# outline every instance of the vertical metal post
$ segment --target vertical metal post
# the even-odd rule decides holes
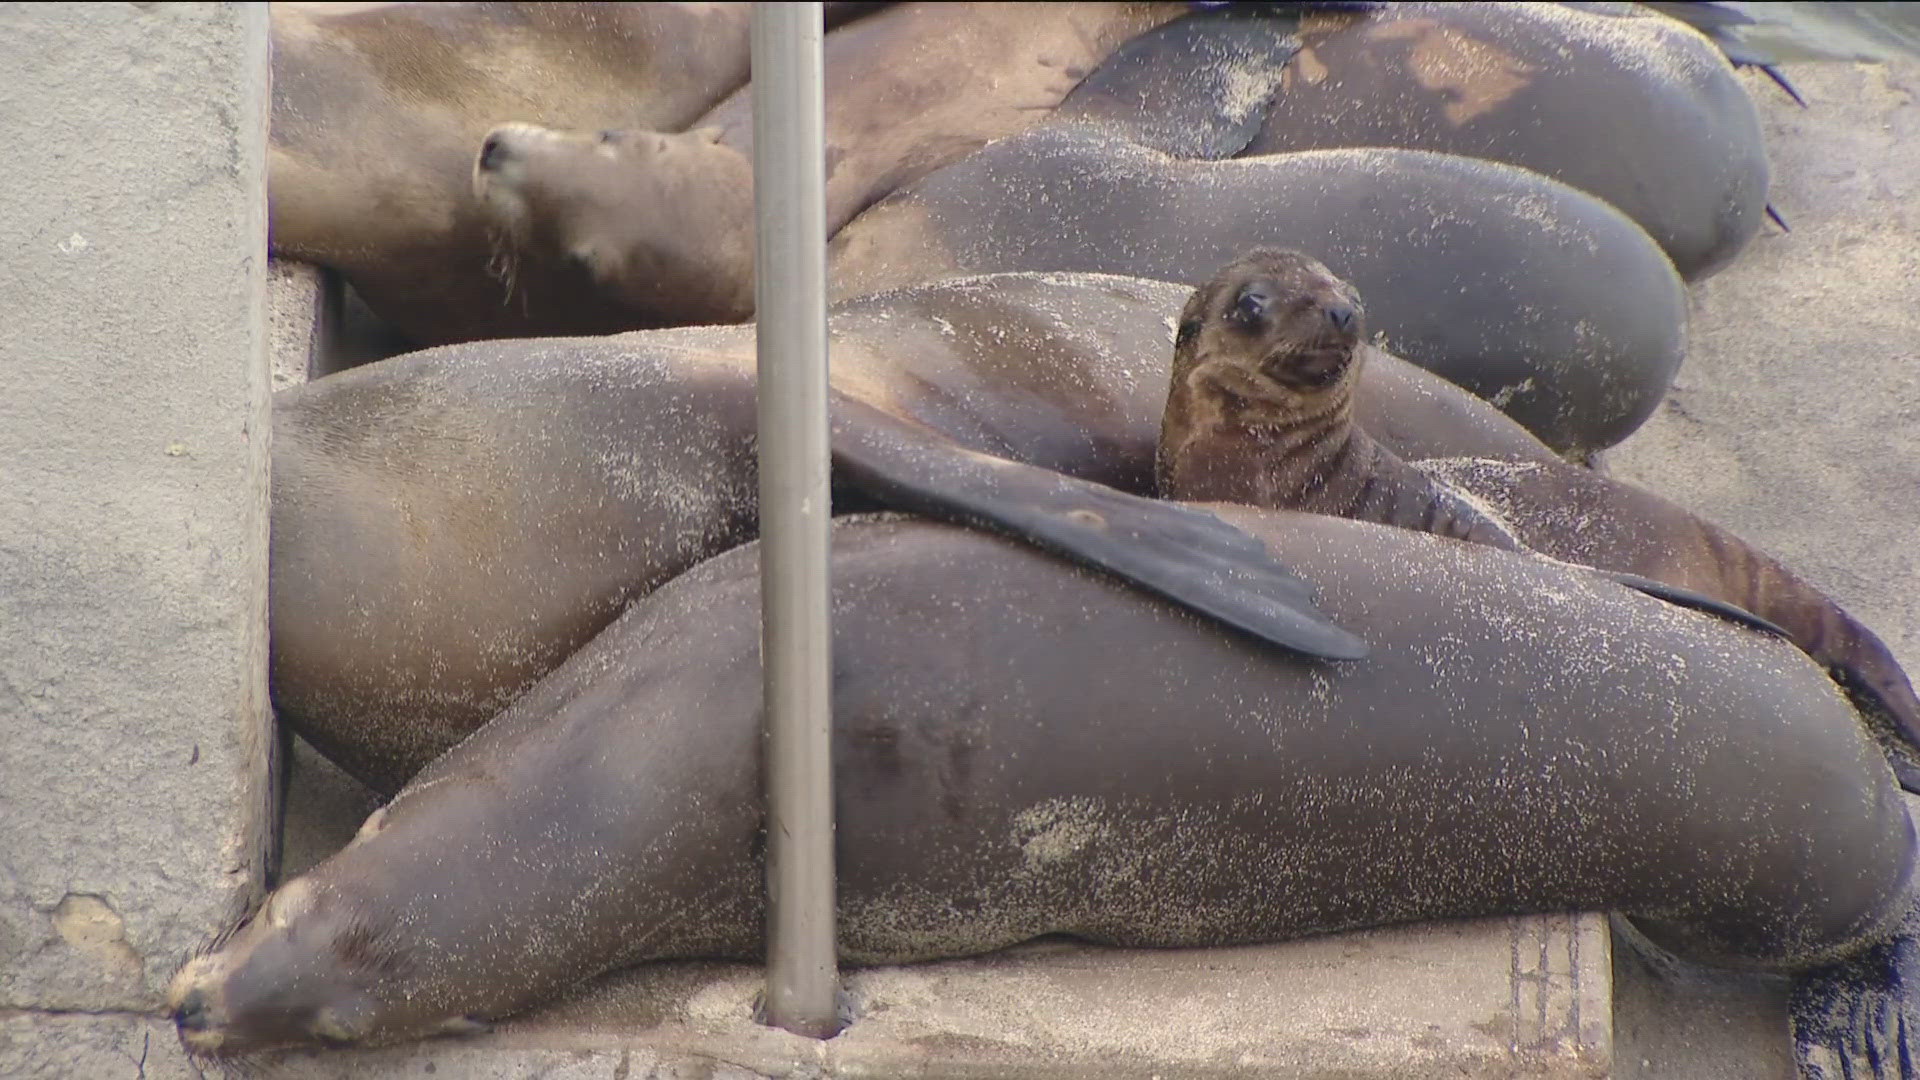
[[[823,24],[821,3],[755,3],[751,27],[756,236],[759,462],[768,836],[767,1023],[798,1034],[825,1039],[838,1031],[830,748],[829,515],[822,51]]]

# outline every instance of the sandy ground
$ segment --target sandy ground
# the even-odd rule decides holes
[[[1667,495],[1767,550],[1835,598],[1884,638],[1909,672],[1920,672],[1920,425],[1920,86],[1920,62],[1884,65],[1800,64],[1785,69],[1812,106],[1803,111],[1755,72],[1744,76],[1765,120],[1772,168],[1772,200],[1793,231],[1767,230],[1725,271],[1694,287],[1689,356],[1667,400],[1647,425],[1607,457],[1614,474]],[[1793,1076],[1787,1043],[1784,982],[1693,972],[1661,978],[1616,939],[1616,1077],[1785,1080]]]

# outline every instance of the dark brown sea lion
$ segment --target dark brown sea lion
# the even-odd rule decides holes
[[[1629,913],[1663,945],[1712,962],[1798,968],[1874,941],[1905,908],[1913,830],[1880,756],[1832,684],[1789,645],[1528,557],[1332,517],[1215,508],[1314,580],[1329,611],[1377,645],[1365,661],[1330,666],[1251,645],[1142,594],[1000,539],[913,521],[838,524],[833,559],[838,937],[842,959],[862,965],[976,954],[1053,932],[1113,945],[1185,947],[1268,940],[1392,922],[1496,913],[1606,908]],[[751,548],[725,554],[662,588],[370,819],[347,849],[277,892],[249,925],[177,975],[168,1004],[190,1049],[231,1054],[291,1043],[372,1044],[462,1027],[523,1008],[599,971],[661,957],[761,955],[763,912],[758,576]]]
[[[855,219],[830,244],[834,289],[841,297],[970,271],[1081,270],[1128,274],[1196,285],[1247,248],[1267,244],[1311,247],[1367,295],[1372,321],[1386,348],[1491,400],[1557,450],[1592,450],[1622,440],[1657,406],[1684,354],[1685,299],[1681,281],[1660,249],[1628,218],[1593,197],[1530,172],[1486,161],[1409,150],[1363,149],[1316,151],[1223,162],[1181,161],[1113,136],[1057,127],[1003,140],[928,177]]]
[[[651,130],[567,130],[553,119],[505,125],[469,145],[475,194],[492,215],[516,283],[564,290],[602,304],[599,325],[621,329],[742,321],[753,314],[752,94],[743,88],[680,135]],[[830,235],[859,212],[895,189],[991,141],[1023,130],[1046,116],[1092,67],[1132,36],[1182,14],[1184,5],[1166,3],[904,3],[889,7],[829,36],[825,46],[826,225]],[[593,328],[529,315],[521,332],[587,332]]]
[[[534,311],[584,332],[620,330],[561,290],[528,281],[508,305],[485,218],[469,192],[473,146],[502,119],[527,116],[555,124],[683,129],[748,79],[748,3],[413,3],[354,5],[272,4],[273,94],[269,157],[270,240],[275,256],[323,264],[342,273],[377,313],[414,340],[427,343],[513,333]]]
[[[1289,62],[1264,124],[1243,153],[1252,154],[1362,146],[1395,146],[1486,158],[1532,169],[1603,199],[1646,228],[1687,278],[1699,278],[1724,266],[1759,231],[1767,204],[1768,168],[1757,110],[1719,48],[1684,24],[1634,4],[1590,5],[1586,11],[1558,3],[1396,3],[1358,14],[1323,13],[1302,21],[1299,54]]]
[[[271,575],[271,680],[278,716],[361,778],[387,791],[482,724],[611,621],[625,604],[710,556],[753,537],[757,528],[753,328],[711,326],[597,338],[485,342],[433,349],[328,377],[275,395]],[[1136,493],[1149,495],[1175,317],[1187,290],[1135,279],[1068,274],[987,276],[904,290],[838,305],[831,320],[833,385],[839,394],[971,449]],[[1360,422],[1407,457],[1479,455],[1526,463],[1553,456],[1497,411],[1409,364],[1373,364]]]
[[[1374,353],[1363,341],[1364,317],[1356,291],[1320,263],[1298,252],[1263,249],[1232,262],[1192,294],[1182,315],[1156,468],[1162,495],[1178,499],[1221,500],[1343,516],[1506,547],[1522,545],[1557,559],[1650,578],[1742,608],[1776,625],[1890,723],[1902,746],[1894,761],[1909,788],[1920,779],[1911,757],[1920,746],[1920,699],[1883,642],[1825,595],[1739,538],[1650,493],[1583,468],[1544,460],[1522,463],[1450,457],[1412,465],[1352,422],[1364,367]]]

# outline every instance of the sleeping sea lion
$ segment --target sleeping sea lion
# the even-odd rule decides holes
[[[1243,154],[1366,146],[1393,146],[1486,158],[1537,171],[1607,201],[1645,228],[1689,280],[1705,276],[1727,264],[1759,230],[1767,205],[1768,166],[1757,109],[1721,51],[1690,27],[1635,4],[1593,5],[1583,10],[1557,3],[1466,4],[1397,3],[1356,15],[1320,14],[1300,26],[1301,52],[1289,62],[1265,120]]]
[[[270,583],[271,683],[278,716],[355,775],[386,792],[483,723],[610,622],[626,604],[708,557],[753,537],[757,526],[753,328],[710,326],[597,338],[501,341],[442,347],[326,377],[276,394]],[[1153,463],[1174,322],[1184,290],[1166,284],[1095,275],[1007,275],[939,283],[838,305],[831,320],[832,380],[844,422],[835,437],[838,509],[876,504],[845,484],[856,476],[894,507],[914,498],[953,501],[964,491],[952,469],[987,482],[963,448],[1143,495],[1153,493]],[[1409,457],[1487,455],[1522,463],[1552,456],[1500,413],[1417,368],[1395,362],[1373,367],[1362,424]],[[909,484],[915,442],[944,444],[945,485]],[[1014,507],[1032,511],[1045,492],[1032,484]],[[1112,559],[1147,550],[1123,541],[1107,549]],[[1035,522],[1000,525],[1034,536]]]
[[[648,182],[672,187],[677,207],[663,217],[689,233],[712,214],[726,219],[739,200],[731,159],[697,129],[738,124],[747,114],[749,4],[739,3],[405,3],[386,5],[274,4],[274,96],[269,160],[270,228],[274,254],[340,270],[376,313],[421,344],[548,332],[604,333],[651,325],[705,322],[734,298],[688,281],[689,314],[641,318],[595,294],[573,264],[519,266],[496,221],[472,195],[473,153],[490,129],[514,119],[589,131],[627,129],[644,150],[663,142],[675,167]],[[1041,117],[1107,51],[1134,33],[1181,14],[1180,4],[828,4],[829,135],[854,158],[836,171],[912,175]],[[750,133],[732,129],[727,146],[744,153]],[[661,220],[659,204],[642,202],[639,218]]]
[[[682,134],[651,130],[556,130],[554,117],[528,116],[542,124],[508,123],[469,145],[474,193],[497,229],[513,283],[564,292],[600,306],[597,326],[626,329],[742,321],[753,314],[752,94],[741,88]],[[994,139],[1019,132],[1046,116],[1092,67],[1131,36],[1183,14],[1184,5],[1168,3],[904,3],[889,7],[829,36],[825,44],[826,225],[829,235],[882,196]],[[583,333],[594,329],[526,310],[519,333]]]
[[[273,64],[268,187],[272,254],[339,270],[377,314],[414,341],[427,342],[511,333],[527,317],[519,303],[587,332],[618,330],[562,291],[531,281],[510,306],[496,271],[488,223],[470,194],[471,152],[485,132],[505,118],[534,116],[555,124],[683,129],[748,80],[748,3],[410,3],[360,5],[272,4]]]
[[[1016,270],[1078,270],[1120,273],[1197,285],[1241,251],[1264,244],[1311,246],[1367,295],[1373,324],[1387,349],[1490,399],[1556,450],[1592,450],[1614,444],[1635,429],[1659,403],[1684,354],[1685,300],[1682,284],[1665,255],[1631,219],[1589,195],[1527,171],[1486,161],[1410,150],[1368,149],[1325,150],[1221,162],[1182,161],[1115,137],[1060,126],[1003,140],[928,177],[852,221],[829,245],[834,294],[847,296],[961,273]]]
[[[1464,457],[1409,463],[1353,423],[1353,404],[1363,368],[1376,352],[1364,344],[1364,313],[1355,289],[1308,256],[1293,251],[1257,250],[1228,265],[1193,293],[1182,312],[1156,469],[1164,498],[1229,501],[1343,516],[1505,547],[1523,545],[1553,558],[1653,579],[1733,605],[1776,625],[1861,699],[1897,736],[1894,762],[1908,788],[1920,791],[1913,755],[1920,750],[1920,706],[1908,678],[1880,639],[1831,600],[1773,559],[1712,524],[1647,492],[1583,468],[1543,460],[1519,464]]]
[[[1664,946],[1705,961],[1797,969],[1873,942],[1904,909],[1913,860],[1913,828],[1879,755],[1831,682],[1790,645],[1534,559],[1335,517],[1214,508],[1316,582],[1327,611],[1377,646],[1364,661],[1330,666],[1250,644],[1143,594],[1001,539],[915,521],[837,522],[832,553],[838,945],[848,964],[894,963],[981,953],[1054,932],[1114,946],[1187,947],[1262,941],[1410,920],[1595,908],[1622,910]],[[348,848],[276,892],[253,921],[177,974],[167,1004],[189,1049],[231,1055],[290,1044],[362,1045],[460,1029],[524,1008],[600,971],[657,958],[762,955],[763,901],[758,561],[743,547],[667,584],[371,818]]]

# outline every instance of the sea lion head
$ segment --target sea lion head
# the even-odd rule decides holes
[[[399,994],[419,976],[408,950],[395,945],[395,921],[375,915],[375,905],[358,903],[328,885],[303,876],[274,892],[259,912],[213,948],[185,964],[169,985],[167,1008],[187,1049],[196,1056],[227,1057],[298,1045],[366,1045],[437,1031],[472,1030],[471,1020],[431,1016],[430,995]]]
[[[1232,376],[1230,385],[1243,396],[1278,406],[1348,393],[1358,370],[1365,324],[1364,311],[1355,289],[1318,262],[1298,251],[1258,248],[1228,265],[1192,293],[1182,313],[1177,334],[1173,376],[1178,386],[1203,367]]]
[[[498,127],[485,137],[473,164],[473,191],[494,228],[508,287],[536,276],[558,292],[587,290],[627,311],[633,328],[744,320],[752,315],[752,162],[722,141],[719,127],[672,134],[646,130],[565,131],[518,123]]]

